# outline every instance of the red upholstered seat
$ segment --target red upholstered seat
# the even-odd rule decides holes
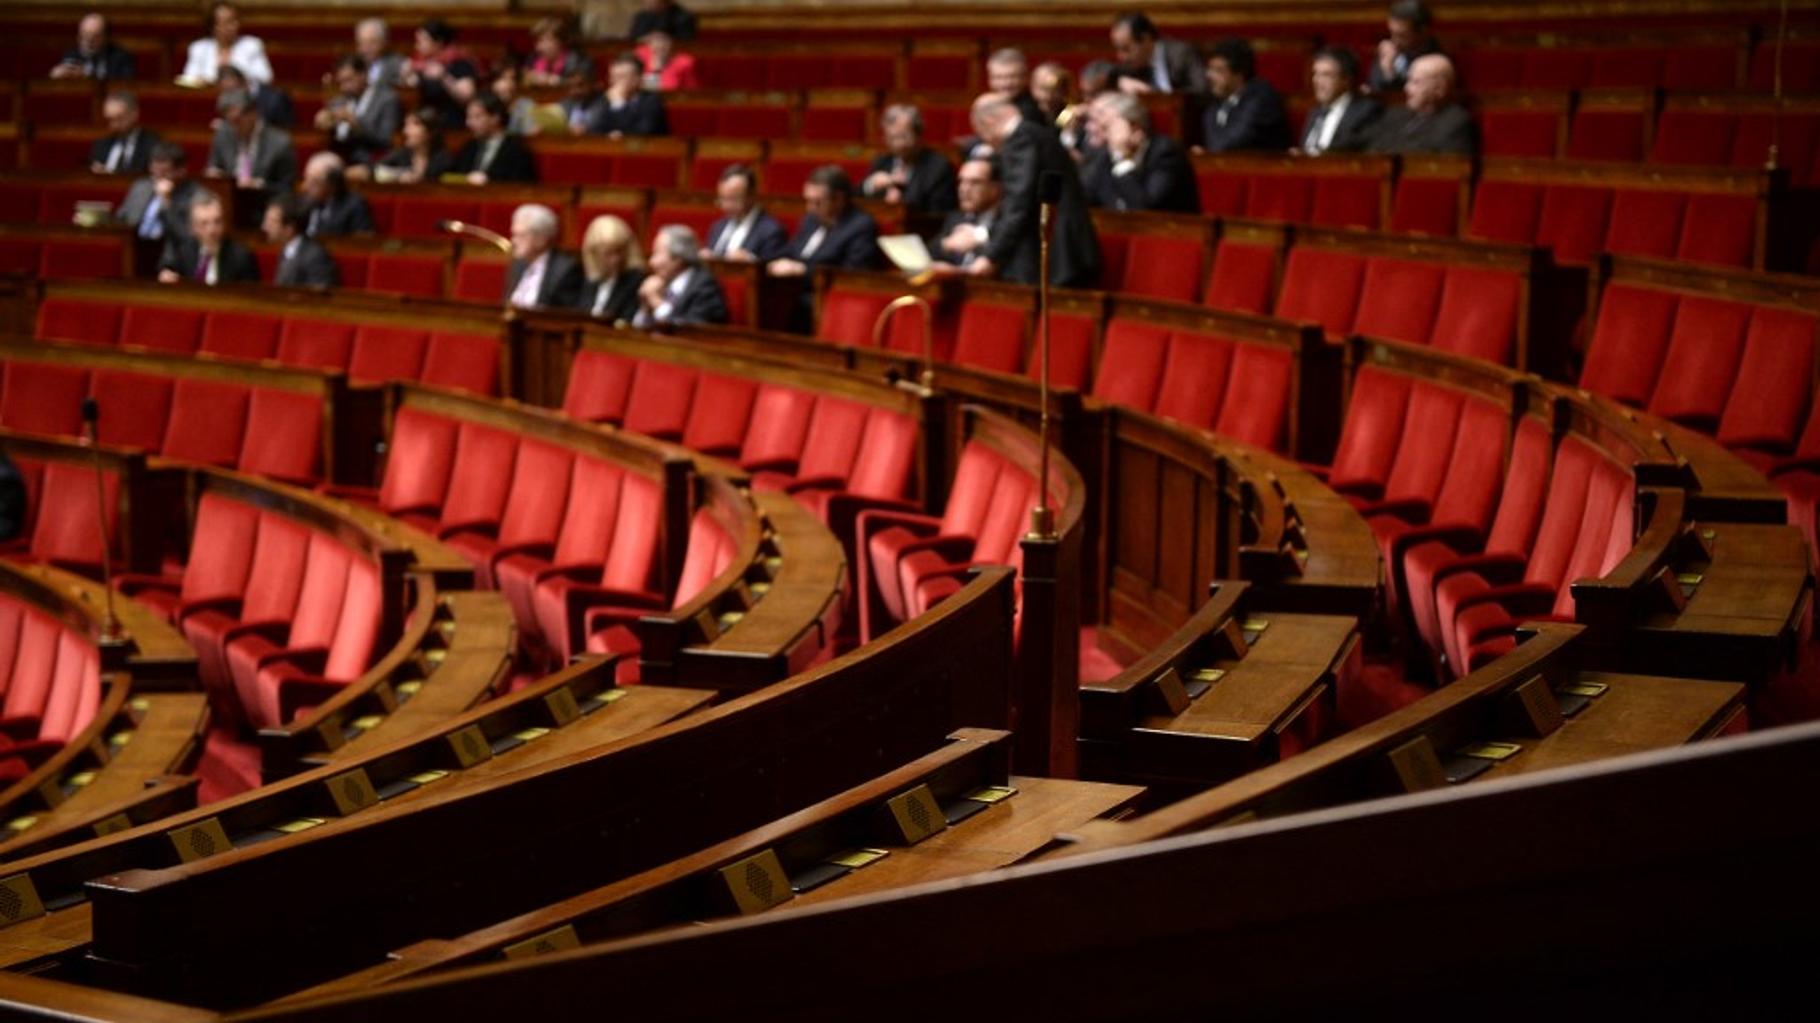
[[[693,450],[725,457],[735,457],[741,449],[758,391],[758,383],[748,379],[701,372],[681,438],[683,445]]]
[[[1357,314],[1365,271],[1365,260],[1355,254],[1298,246],[1291,249],[1285,268],[1283,284],[1274,313],[1278,318],[1319,324],[1330,337],[1340,337],[1351,328]]]
[[[1595,326],[1579,382],[1581,388],[1637,406],[1644,406],[1653,394],[1676,315],[1678,297],[1672,293],[1613,282],[1603,290]]]
[[[1643,157],[1644,134],[1649,115],[1640,101],[1636,107],[1596,108],[1580,107],[1572,118],[1565,155],[1570,159],[1635,162]]]
[[[1338,446],[1328,475],[1329,483],[1337,490],[1374,497],[1381,493],[1390,473],[1401,442],[1411,382],[1407,376],[1385,372],[1366,366],[1354,376]]]
[[[861,512],[859,524],[859,551],[855,553],[863,592],[876,593],[891,621],[902,621],[911,616],[898,564],[918,552],[944,548],[959,560],[971,556],[1006,465],[1002,458],[981,444],[971,443],[964,446],[942,517],[938,518],[882,511]],[[889,624],[872,621],[866,602],[862,602],[862,632],[868,635]]]
[[[1210,216],[1229,217],[1246,216],[1247,200],[1250,180],[1246,175],[1221,171],[1197,171],[1196,180],[1203,214]]]
[[[100,702],[100,653],[91,638],[65,627],[60,631],[56,665],[37,737],[44,741],[63,744],[75,739],[94,717]]]
[[[429,333],[422,330],[366,324],[356,327],[347,361],[349,379],[360,384],[393,381],[414,381],[420,379],[425,351],[428,345]]]
[[[546,548],[554,544],[565,511],[573,457],[569,450],[532,439],[520,442],[505,505],[496,529],[480,525],[446,533],[444,540],[475,564],[477,581],[485,588],[497,586],[493,570],[497,559],[525,548]]]
[[[623,427],[630,431],[667,440],[679,440],[689,419],[691,408],[700,374],[692,367],[652,360],[639,362],[627,404]]]
[[[465,530],[496,528],[504,512],[518,448],[518,437],[511,433],[470,421],[462,421],[459,426],[452,469],[437,525],[439,535],[447,536]]]
[[[1212,428],[1217,433],[1270,450],[1284,452],[1287,442],[1287,416],[1292,403],[1294,363],[1289,350],[1235,342],[1225,395],[1219,405],[1219,412]]]
[[[66,341],[111,346],[118,341],[124,310],[119,305],[96,301],[48,297],[39,304],[35,325],[35,336],[42,340]]]
[[[1609,188],[1562,185],[1549,185],[1545,191],[1535,237],[1535,243],[1552,248],[1557,262],[1567,264],[1586,264],[1603,249],[1609,222],[1613,193]]]
[[[1415,523],[1425,522],[1444,481],[1451,458],[1463,397],[1461,392],[1423,380],[1416,380],[1410,385],[1403,423],[1396,449],[1384,482],[1381,501],[1365,502],[1368,512],[1376,508],[1383,514],[1393,514]]]
[[[1404,176],[1398,180],[1393,197],[1389,229],[1394,232],[1424,234],[1446,237],[1455,236],[1459,227],[1462,183],[1453,178]]]
[[[200,310],[130,305],[125,307],[119,337],[119,344],[186,353],[197,352],[201,342],[204,315]]]
[[[110,545],[115,534],[118,515],[118,475],[111,472],[103,473],[106,536],[104,540],[96,514],[96,482],[93,468],[83,463],[53,461],[44,463],[42,481],[35,495],[35,522],[29,544],[30,555],[35,559],[65,567],[100,571],[105,545]]]
[[[110,369],[96,369],[90,384],[90,395],[95,399],[99,413],[97,431],[100,442],[137,448],[156,453],[161,449],[171,408],[175,380],[171,377],[146,375]]]
[[[287,624],[255,631],[231,630],[226,634],[223,660],[234,685],[240,707],[253,727],[270,727],[280,724],[277,687],[269,674],[261,685],[262,670],[281,658],[309,651],[326,652],[336,634],[348,585],[354,553],[326,534],[311,532],[294,613]]]
[[[1120,291],[1129,294],[1187,302],[1194,301],[1204,275],[1205,248],[1200,240],[1138,235],[1130,239]]]
[[[876,319],[893,297],[883,292],[853,291],[834,285],[823,298],[815,336],[819,339],[856,347],[871,347],[873,343],[873,330]]]
[[[1659,376],[1647,406],[1650,412],[1707,432],[1713,432],[1732,392],[1732,383],[1738,371],[1752,308],[1742,303],[1689,295],[1681,299]]]
[[[389,235],[402,238],[440,238],[445,236],[438,224],[444,220],[477,221],[477,203],[468,199],[446,199],[423,196],[399,195],[396,199]]]
[[[1446,271],[1429,343],[1439,349],[1507,365],[1515,364],[1516,333],[1521,315],[1523,280],[1514,272],[1463,266],[1449,266]]]
[[[36,608],[27,608],[24,612],[17,648],[4,704],[4,717],[20,721],[42,721],[53,684],[63,628],[58,622]]]
[[[255,507],[207,491],[198,500],[191,549],[180,580],[117,574],[114,582],[121,591],[158,610],[168,620],[174,622],[203,603],[239,599],[246,586],[261,515]]]
[[[1351,327],[1353,333],[1425,345],[1430,338],[1446,272],[1442,265],[1379,257],[1370,259],[1366,266],[1357,311]]]
[[[1475,396],[1459,395],[1453,435],[1443,438],[1436,434],[1406,467],[1401,461],[1393,470],[1383,510],[1367,518],[1386,566],[1386,603],[1395,618],[1404,599],[1399,565],[1405,547],[1429,527],[1483,535],[1496,505],[1508,412],[1497,403]],[[1404,435],[1405,441],[1440,427],[1447,403],[1430,400],[1424,392],[1441,389],[1419,382],[1412,396]],[[1443,450],[1448,451],[1444,465],[1437,465],[1433,457]],[[1438,487],[1429,488],[1438,467]]]
[[[404,252],[393,253],[375,252],[370,255],[365,290],[381,293],[441,298],[444,294],[447,269],[445,256]]]
[[[1050,348],[1054,366],[1050,379],[1052,386],[1084,391],[1088,388],[1093,366],[1093,353],[1099,329],[1098,316],[1056,313],[1050,316]],[[1033,379],[1039,379],[1044,369],[1040,345],[1035,345],[1027,362],[1026,374]]]
[[[1816,318],[1813,314],[1765,306],[1753,308],[1737,373],[1717,428],[1717,439],[1728,447],[1787,453],[1794,448],[1812,399],[1812,368],[1815,364]]]
[[[1749,195],[1695,193],[1688,196],[1680,241],[1675,254],[1678,259],[1692,262],[1737,267],[1757,266],[1756,248],[1757,200]]]
[[[43,244],[38,271],[41,278],[73,280],[122,278],[126,275],[126,240],[118,238],[104,239],[49,239]]]
[[[739,454],[739,463],[751,471],[766,470],[793,473],[802,451],[815,402],[814,394],[766,383],[759,386],[748,430]]]
[[[5,366],[4,383],[0,385],[0,425],[16,431],[51,435],[74,436],[81,431],[81,405],[89,390],[89,372],[83,368],[44,363],[10,361]]]
[[[1673,258],[1679,243],[1687,196],[1678,193],[1627,189],[1618,191],[1614,199],[1611,223],[1606,242],[1606,250],[1617,254],[1638,255],[1659,258]]]
[[[198,350],[228,358],[254,360],[272,358],[276,352],[280,321],[276,315],[214,311],[206,315]]]
[[[1019,373],[1023,366],[1031,329],[1031,309],[1026,305],[1006,305],[977,299],[968,301],[962,306],[952,359],[959,364],[1011,374]]]
[[[1312,209],[1313,185],[1311,178],[1296,175],[1258,174],[1251,177],[1246,195],[1243,215],[1248,218],[1296,223],[1308,223]]]
[[[691,521],[687,551],[669,607],[680,607],[696,597],[730,566],[737,549],[736,542],[706,509],[697,512]],[[599,653],[618,653],[626,656],[628,662],[621,662],[619,681],[636,681],[638,677],[636,659],[642,647],[633,625],[639,616],[651,612],[648,607],[620,607],[604,604],[589,608],[583,617],[587,651]]]
[[[1489,178],[1480,180],[1474,192],[1471,214],[1466,233],[1470,237],[1488,240],[1526,244],[1536,242],[1543,201],[1543,187],[1532,183]]]
[[[283,322],[275,357],[282,363],[292,366],[338,370],[348,369],[357,329],[353,323],[289,316]]]
[[[549,651],[559,663],[585,648],[583,617],[588,608],[605,605],[659,608],[664,604],[662,597],[652,591],[661,523],[662,496],[656,483],[642,476],[625,473],[618,508],[598,570],[592,564],[573,567],[558,564],[535,577],[532,604],[538,631]]]
[[[451,297],[460,300],[485,303],[498,303],[503,292],[509,263],[499,258],[464,258],[457,263]]]
[[[323,404],[320,396],[271,388],[252,388],[249,395],[244,439],[236,465],[243,471],[309,486],[319,480],[322,474],[323,428]]]
[[[393,420],[385,471],[378,497],[379,508],[387,514],[397,516],[413,514],[434,520],[439,513],[448,490],[460,429],[456,421],[407,406],[399,409]]]
[[[1274,291],[1278,252],[1274,247],[1223,240],[1216,249],[1202,304],[1212,308],[1263,315],[1269,313]]]
[[[859,403],[823,395],[816,398],[794,475],[800,480],[837,488],[844,485],[856,459],[869,408]]]
[[[1309,221],[1314,224],[1335,227],[1353,227],[1371,230],[1379,230],[1382,217],[1380,207],[1381,181],[1375,176],[1335,176],[1320,176],[1313,180],[1313,190]]]
[[[533,596],[539,577],[553,566],[572,570],[591,569],[597,571],[606,558],[615,530],[624,474],[616,464],[583,456],[573,459],[568,480],[568,498],[552,549],[546,554],[529,548],[500,556],[493,564],[493,582],[510,604],[519,629],[521,645],[532,650],[542,641]]]
[[[572,362],[564,396],[563,411],[568,417],[594,422],[620,423],[624,420],[632,386],[638,367],[637,360],[604,352],[585,349],[576,353]]]
[[[9,597],[0,599],[0,701],[10,685],[16,657],[19,651],[20,635],[28,607],[21,601]]]
[[[499,339],[493,335],[434,330],[430,336],[425,353],[421,382],[432,385],[465,390],[484,395],[498,394],[501,353]]]
[[[899,499],[908,495],[915,468],[915,458],[921,431],[917,422],[909,417],[887,409],[874,407],[868,410],[853,467],[846,479],[846,492],[873,499]]]
[[[1681,165],[1722,166],[1728,164],[1739,122],[1738,116],[1730,111],[1669,108],[1660,113],[1650,154],[1650,162]]]
[[[1108,324],[1097,378],[1092,392],[1095,397],[1140,411],[1154,411],[1164,365],[1168,356],[1170,335],[1167,328],[1116,318]]]
[[[1211,428],[1221,412],[1220,403],[1226,392],[1234,345],[1219,338],[1178,331],[1171,335],[1154,408],[1155,414],[1193,426]]]
[[[1481,152],[1488,157],[1529,157],[1552,158],[1558,155],[1559,142],[1563,129],[1563,108],[1493,108],[1480,112]]]
[[[174,384],[170,416],[160,450],[167,457],[231,468],[238,464],[246,430],[250,390],[244,386],[191,377],[179,377]]]

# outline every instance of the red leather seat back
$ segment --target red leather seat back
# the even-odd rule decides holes
[[[496,538],[501,546],[531,543],[553,543],[564,515],[572,471],[573,456],[570,450],[532,439],[525,439],[520,443],[506,505]]]
[[[103,545],[115,537],[118,515],[118,475],[111,472],[103,473],[103,483],[107,540],[103,540],[96,514],[96,482],[92,468],[84,464],[68,462],[46,462],[37,496],[35,523],[30,542],[31,554],[38,559],[75,565],[100,567],[103,557]]]
[[[692,367],[658,361],[639,362],[627,406],[623,428],[637,433],[669,440],[680,440],[689,418],[700,373]]]
[[[5,366],[4,382],[0,384],[0,426],[23,432],[52,435],[75,436],[81,432],[81,406],[90,389],[89,371],[82,368],[43,363],[12,361]]]
[[[1425,234],[1450,238],[1459,232],[1462,181],[1444,177],[1425,178],[1405,176],[1397,182],[1391,209],[1390,231],[1401,233]]]
[[[1484,549],[1492,553],[1527,553],[1534,540],[1548,492],[1552,457],[1552,441],[1547,427],[1534,417],[1524,416],[1515,430],[1509,461]]]
[[[152,376],[109,369],[96,369],[90,384],[91,394],[98,406],[97,434],[102,443],[133,447],[156,453],[163,441],[173,399],[174,377]]]
[[[182,578],[181,595],[184,602],[240,597],[246,588],[260,526],[260,512],[252,506],[223,497],[213,492],[206,492],[199,497],[192,535],[193,540]]]
[[[1244,215],[1249,218],[1297,223],[1308,223],[1312,209],[1313,187],[1310,178],[1288,175],[1258,174],[1251,177],[1245,203]]]
[[[748,467],[787,464],[793,466],[800,458],[815,400],[813,394],[771,384],[762,384],[758,390],[748,432],[739,455],[740,464]]]
[[[1483,178],[1474,190],[1471,213],[1466,232],[1467,236],[1487,240],[1527,244],[1536,242],[1542,204],[1543,188],[1533,183]]]
[[[1452,265],[1446,271],[1429,343],[1440,350],[1470,356],[1505,365],[1513,365],[1516,357],[1516,336],[1521,313],[1523,281],[1515,272]]]
[[[1223,240],[1216,249],[1202,304],[1212,308],[1263,315],[1270,311],[1275,284],[1277,254],[1274,247]]]
[[[297,601],[286,646],[293,649],[329,647],[340,619],[350,568],[355,556],[348,548],[327,534],[312,531]]]
[[[1335,227],[1353,227],[1377,231],[1382,216],[1380,208],[1381,181],[1375,176],[1337,176],[1317,176],[1313,181],[1313,194],[1309,220],[1313,224]]]
[[[890,295],[876,292],[847,290],[837,285],[830,288],[822,299],[815,337],[819,339],[856,347],[873,347],[873,326],[878,316],[892,299]]]
[[[40,302],[35,323],[35,336],[42,340],[54,340],[112,346],[118,342],[124,311],[119,305],[95,301],[49,297]]]
[[[371,255],[365,290],[385,294],[412,295],[435,298],[443,297],[447,270],[445,257],[439,255],[377,252]]]
[[[337,370],[348,369],[356,329],[353,323],[311,319],[292,316],[286,318],[281,329],[276,355],[279,362],[292,366]]]
[[[1197,427],[1211,428],[1221,412],[1220,403],[1226,393],[1234,346],[1229,341],[1209,336],[1179,331],[1172,333],[1155,406],[1155,414]]]
[[[638,367],[637,361],[618,355],[592,350],[581,350],[572,361],[564,397],[563,412],[569,417],[593,422],[620,423],[624,420],[632,386]]]
[[[1283,284],[1274,314],[1279,318],[1319,324],[1329,336],[1340,336],[1350,329],[1357,315],[1364,272],[1364,260],[1355,254],[1298,246],[1291,249],[1286,265]]]
[[[1743,303],[1690,295],[1681,298],[1659,376],[1647,407],[1650,412],[1707,432],[1714,431],[1730,396],[1741,358],[1752,309]]]
[[[1410,389],[1409,377],[1388,373],[1367,366],[1355,375],[1338,446],[1329,474],[1329,482],[1335,486],[1381,486],[1387,481],[1401,441]]]
[[[1559,589],[1555,612],[1571,616],[1574,607],[1570,587],[1574,581],[1598,577],[1602,573],[1606,557],[1611,545],[1614,520],[1624,494],[1633,484],[1629,473],[1601,457],[1593,465],[1589,487],[1572,553],[1561,576],[1553,581]],[[1628,539],[1624,538],[1623,546],[1628,549]]]
[[[248,416],[249,389],[243,386],[184,376],[175,380],[171,413],[160,452],[167,457],[230,468],[238,463]]]
[[[1054,366],[1050,381],[1053,387],[1083,391],[1087,389],[1092,371],[1094,350],[1099,328],[1097,318],[1092,316],[1057,314],[1050,316],[1050,348]],[[1025,373],[1033,379],[1040,379],[1043,369],[1040,343],[1032,346]]]
[[[1353,333],[1426,345],[1431,335],[1445,276],[1445,268],[1437,264],[1378,257],[1368,260],[1358,306],[1351,328]]]
[[[237,463],[240,470],[295,483],[312,484],[321,479],[323,442],[322,399],[315,395],[269,388],[250,388],[244,439]]]
[[[1605,287],[1579,383],[1586,390],[1637,406],[1643,406],[1653,394],[1679,302],[1674,293],[1616,283]]]
[[[1647,114],[1640,108],[1594,109],[1581,108],[1573,116],[1566,157],[1575,160],[1600,160],[1633,162],[1642,159]]]
[[[1730,447],[1783,452],[1792,450],[1812,400],[1812,368],[1815,364],[1816,316],[1807,313],[1764,306],[1753,309],[1737,374],[1716,433],[1720,442]]]
[[[1200,240],[1138,235],[1130,240],[1121,291],[1130,294],[1193,303],[1204,276],[1205,246]]]
[[[296,614],[312,544],[312,531],[301,524],[275,512],[260,513],[257,538],[254,545],[239,617],[245,622],[289,621]]]
[[[355,555],[350,561],[340,609],[322,676],[333,681],[351,681],[365,671],[371,661],[382,621],[382,585],[378,568],[373,561]]]
[[[865,405],[824,395],[817,397],[795,474],[802,479],[832,479],[844,482],[852,470],[862,438],[868,409]]]
[[[662,514],[662,496],[658,485],[649,478],[626,472],[611,541],[608,547],[602,577],[602,585],[612,588],[651,591],[656,566]]]
[[[447,495],[442,505],[440,522],[444,525],[498,524],[503,513],[517,453],[518,439],[514,434],[465,420],[460,425]]]
[[[1488,109],[1481,112],[1480,123],[1483,155],[1489,157],[1527,157],[1556,158],[1562,115],[1558,109],[1514,109]]]
[[[1432,503],[1431,522],[1437,524],[1466,524],[1483,531],[1489,524],[1498,503],[1502,475],[1500,471],[1509,413],[1496,403],[1476,396],[1465,396],[1461,401],[1448,464],[1442,474],[1440,487]]]
[[[724,456],[737,455],[747,432],[759,385],[753,380],[703,372],[700,376],[682,435],[682,444],[692,450]]]
[[[573,461],[569,483],[569,496],[558,531],[551,561],[556,566],[595,565],[604,562],[615,528],[625,473],[618,466],[600,459],[580,455]]]
[[[434,331],[430,336],[426,351],[421,379],[426,384],[470,391],[482,395],[498,394],[500,367],[500,344],[497,336],[446,331]]]
[[[91,639],[65,627],[59,633],[57,661],[38,734],[44,740],[66,743],[76,738],[93,718],[100,701],[100,669],[99,652]]]
[[[691,520],[687,550],[672,603],[673,606],[680,606],[695,598],[730,564],[733,552],[733,542],[711,513],[703,509],[697,512]]]
[[[21,631],[26,615],[26,604],[9,596],[0,598],[0,702],[3,702],[4,695],[10,685],[21,638]]]
[[[36,609],[27,609],[24,614],[17,651],[4,705],[4,715],[9,718],[42,717],[48,701],[54,678],[63,629],[58,622]]]
[[[440,509],[446,494],[457,445],[459,426],[456,421],[404,406],[394,417],[386,467],[379,495],[379,508],[388,512],[414,508]]]
[[[1035,481],[1020,468],[1006,463],[1001,469],[977,532],[973,561],[997,564],[1010,563],[1018,550],[1018,541],[1028,529],[1029,511],[1034,503]]]
[[[1129,320],[1115,319],[1108,324],[1093,393],[1095,397],[1148,413],[1154,409],[1169,346],[1169,332],[1166,328]]]
[[[1588,263],[1603,249],[1608,228],[1613,194],[1610,188],[1550,185],[1545,190],[1535,243],[1552,248],[1557,263],[1580,265]]]
[[[1665,109],[1658,116],[1650,157],[1652,163],[1683,165],[1724,166],[1733,147],[1733,138],[1739,124],[1737,115],[1731,112],[1684,109]]]
[[[152,306],[129,306],[125,307],[119,335],[119,344],[186,353],[197,352],[201,342],[204,314],[200,310]]]
[[[214,311],[207,314],[204,322],[199,350],[227,358],[249,360],[269,359],[275,356],[280,325],[279,317],[268,314]]]
[[[998,454],[981,444],[971,442],[963,447],[955,476],[950,487],[940,529],[941,535],[977,537],[1006,463]]]
[[[879,498],[903,498],[909,496],[915,464],[919,431],[918,424],[910,417],[883,408],[871,408],[867,413],[864,430],[853,467],[847,479],[847,491],[861,496]]]
[[[361,383],[418,380],[421,376],[424,357],[429,338],[428,332],[414,329],[363,324],[356,328],[347,364],[350,381]]]
[[[1618,254],[1635,255],[1666,259],[1674,258],[1681,234],[1681,228],[1686,206],[1686,197],[1678,193],[1627,189],[1618,192],[1614,198],[1611,222],[1605,245],[1606,251]]]
[[[1603,457],[1583,441],[1570,435],[1558,447],[1541,519],[1535,540],[1530,550],[1525,576],[1525,582],[1559,586],[1566,573],[1579,537],[1580,525],[1585,513],[1594,467]]]
[[[960,364],[1010,374],[1018,373],[1023,368],[1031,326],[1031,312],[1027,307],[1003,305],[974,299],[965,303],[961,310],[952,360]]]
[[[1396,455],[1384,484],[1384,500],[1419,500],[1432,506],[1441,488],[1451,459],[1463,398],[1460,392],[1417,379],[1411,386]]]
[[[1294,368],[1292,355],[1288,350],[1235,342],[1227,386],[1213,428],[1214,432],[1273,451],[1283,452],[1287,442],[1287,415],[1291,404]]]
[[[1754,196],[1698,193],[1688,196],[1681,237],[1675,258],[1692,262],[1746,268],[1756,265],[1756,230],[1758,203]]]

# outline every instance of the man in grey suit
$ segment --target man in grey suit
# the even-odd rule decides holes
[[[134,229],[136,236],[148,242],[164,242],[167,238],[186,237],[189,231],[191,206],[196,195],[204,190],[185,174],[186,155],[182,145],[170,142],[158,142],[151,150],[147,176],[134,181],[114,215],[115,222]]]
[[[290,133],[266,124],[260,116],[250,96],[243,92],[227,92],[220,97],[217,106],[222,119],[212,142],[207,176],[231,179],[240,188],[278,192],[290,189],[297,177],[297,160]]]
[[[638,293],[640,308],[633,321],[634,326],[646,329],[664,325],[723,324],[729,320],[724,293],[712,271],[702,265],[699,253],[701,246],[694,232],[688,226],[672,224],[661,228],[655,237],[650,260],[650,274],[641,282]]]
[[[389,49],[389,31],[386,22],[379,18],[366,18],[357,23],[354,33],[355,51],[366,64],[366,74],[370,84],[396,89],[405,66],[405,58]]]
[[[267,205],[262,223],[262,231],[267,242],[280,248],[280,257],[272,279],[275,285],[299,287],[333,287],[339,283],[338,268],[326,250],[319,242],[303,234],[304,206],[296,195],[282,195]]]
[[[332,149],[350,163],[364,163],[391,148],[402,119],[401,105],[395,90],[388,85],[371,83],[364,59],[357,55],[346,55],[338,60],[333,73],[337,94],[316,114],[315,127],[329,135]]]
[[[1395,153],[1439,153],[1471,155],[1476,147],[1476,130],[1468,111],[1453,98],[1454,70],[1450,59],[1440,54],[1428,54],[1411,63],[1405,89],[1405,107],[1388,110],[1380,121],[1370,148],[1372,152]]]
[[[1127,93],[1206,93],[1207,82],[1201,57],[1192,45],[1179,40],[1161,38],[1153,22],[1141,12],[1119,16],[1110,30],[1111,43],[1120,65],[1118,87]]]

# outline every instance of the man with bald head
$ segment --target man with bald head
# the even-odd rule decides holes
[[[983,253],[968,265],[967,273],[1034,285],[1040,274],[1039,245],[1041,186],[1046,176],[1054,174],[1059,184],[1051,247],[1050,282],[1058,286],[1090,287],[1098,283],[1098,243],[1075,165],[1051,128],[1027,119],[1001,94],[988,92],[974,101],[971,124],[983,143],[992,147],[1000,163],[1002,194],[999,212]]]
[[[1476,147],[1476,131],[1470,115],[1454,96],[1455,72],[1451,61],[1442,54],[1429,54],[1418,58],[1410,64],[1405,90],[1405,106],[1386,111],[1373,137],[1370,151],[1388,153],[1437,153],[1470,155]]]

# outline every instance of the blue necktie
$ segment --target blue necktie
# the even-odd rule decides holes
[[[145,211],[138,226],[137,233],[139,237],[154,240],[162,237],[164,228],[160,215],[162,204],[161,198],[154,194]]]

